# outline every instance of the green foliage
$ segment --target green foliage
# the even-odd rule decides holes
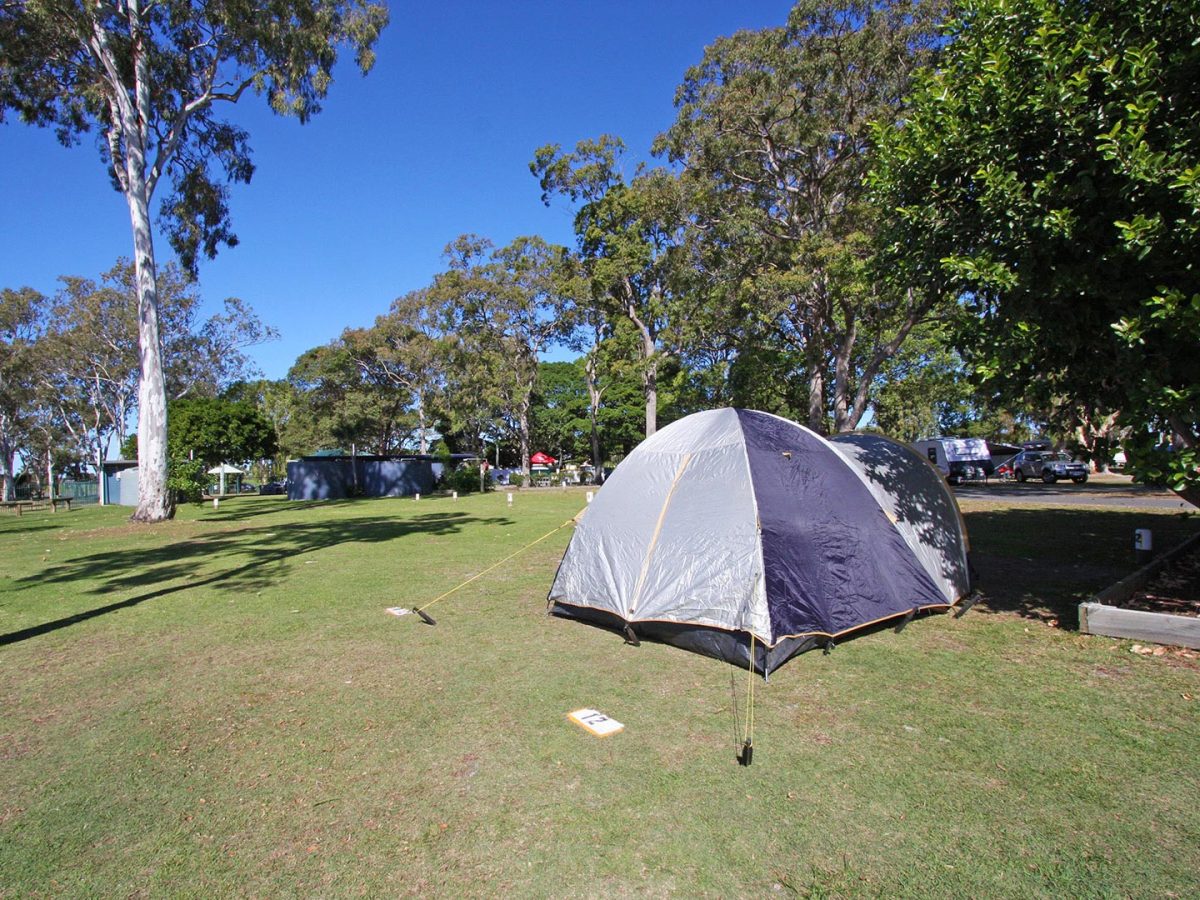
[[[291,391],[286,403],[287,412],[281,423],[282,442],[289,452],[300,455],[324,448],[357,446],[359,451],[386,454],[399,451],[407,441],[412,423],[409,414],[412,394],[364,361],[375,351],[371,346],[373,335],[348,329],[339,340],[304,352],[288,372],[287,381]]]
[[[525,480],[523,473],[515,472],[510,474],[508,481],[510,486],[518,488],[523,487]]]
[[[687,230],[693,199],[685,181],[663,168],[642,171],[627,179],[618,165],[625,146],[620,139],[606,134],[598,139],[580,141],[572,152],[564,153],[558,144],[539,148],[529,168],[539,179],[544,203],[559,194],[578,205],[574,223],[582,272],[579,277],[590,288],[591,302],[580,299],[579,316],[582,324],[590,325],[598,345],[612,339],[622,325],[636,331],[636,341],[617,344],[630,352],[641,376],[645,410],[645,436],[653,434],[658,422],[658,373],[663,360],[679,353],[687,341],[689,315],[698,313],[695,298],[688,296]]]
[[[1135,446],[1154,447],[1166,438],[1191,449],[1200,441],[1200,356],[1195,351],[1200,272],[1194,264],[1200,243],[1200,149],[1197,35],[1200,13],[1194,4],[1068,0],[971,0],[950,28],[944,55],[920,83],[902,128],[878,128],[879,161],[870,179],[877,204],[889,213],[890,268],[907,279],[956,291],[972,314],[957,335],[957,345],[989,390],[1039,409],[1075,407],[1094,420],[1116,409]],[[1189,454],[1147,457],[1143,464],[1135,451],[1129,465],[1172,473],[1168,481],[1186,489],[1200,484]]]
[[[946,300],[940,291],[914,291],[875,276],[870,267],[875,214],[865,200],[862,179],[870,161],[870,123],[895,121],[912,72],[929,55],[939,3],[913,2],[870,3],[859,0],[804,0],[794,6],[786,27],[733,34],[709,45],[701,62],[689,70],[676,94],[677,120],[655,145],[681,166],[696,198],[693,259],[710,284],[702,331],[719,335],[747,361],[730,370],[733,395],[775,410],[787,410],[818,431],[853,429],[864,414],[881,366],[893,356],[912,328]]]
[[[175,502],[190,502],[199,501],[212,478],[205,473],[209,465],[199,459],[191,459],[184,455],[172,455],[169,459],[167,486]]]
[[[218,117],[220,102],[235,103],[246,90],[265,95],[275,113],[297,116],[302,123],[318,112],[331,83],[339,45],[350,45],[363,72],[372,68],[374,44],[388,19],[386,6],[358,0],[290,0],[268,7],[250,7],[228,0],[200,3],[189,0],[124,5],[66,4],[32,0],[0,6],[0,37],[6,50],[0,61],[0,122],[8,109],[35,124],[54,127],[64,145],[96,126],[107,138],[97,142],[114,183],[128,193],[138,189],[129,176],[131,166],[144,181],[147,201],[163,175],[172,181],[172,191],[162,205],[162,225],[184,268],[193,272],[199,254],[214,257],[220,244],[237,244],[229,223],[227,182],[249,182],[253,173],[247,131]]]
[[[480,472],[478,464],[471,465],[461,465],[445,474],[444,485],[445,489],[457,491],[460,495],[480,491]],[[484,479],[485,490],[491,490],[491,480]]]
[[[589,453],[589,398],[586,390],[584,369],[581,359],[573,362],[541,363],[538,368],[538,376],[532,400],[531,419],[531,444],[534,448],[548,450],[560,458],[585,458]]]
[[[568,252],[539,238],[520,237],[498,250],[488,240],[472,235],[462,235],[445,248],[449,268],[435,278],[426,295],[442,335],[441,352],[448,366],[442,404],[452,428],[472,440],[481,453],[484,443],[504,435],[517,443],[522,466],[526,466],[530,452],[531,410],[540,357],[554,342],[566,339],[575,327],[573,292],[578,286]]]
[[[13,289],[0,290],[0,499],[12,499],[14,495],[14,456],[25,443],[31,423],[32,406],[36,393],[38,371],[42,364],[36,348],[44,332],[48,300],[33,288]]]
[[[251,402],[210,398],[176,400],[169,407],[169,455],[174,460],[191,458],[209,467],[222,463],[238,464],[272,457],[276,451],[275,433],[271,424]]]

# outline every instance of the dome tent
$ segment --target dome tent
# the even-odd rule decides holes
[[[792,421],[750,410],[720,409],[694,414],[669,425],[639,445],[616,470],[579,521],[548,596],[554,614],[621,629],[745,666],[767,675],[794,655],[860,629],[920,610],[950,608],[969,591],[966,535],[955,501],[937,472],[920,455],[887,438],[858,434],[827,440]]]

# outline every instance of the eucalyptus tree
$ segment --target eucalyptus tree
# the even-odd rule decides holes
[[[506,421],[518,444],[523,474],[530,473],[530,416],[540,357],[553,343],[565,339],[575,327],[572,272],[567,251],[535,237],[520,237],[498,250],[486,239],[464,234],[447,247],[448,270],[436,276],[427,296],[440,312],[444,333],[456,348],[453,380],[459,381],[458,390],[448,393],[447,404],[480,413],[487,408],[497,412],[499,421]],[[475,391],[475,398],[463,393]]]
[[[49,347],[39,374],[48,398],[58,407],[61,423],[80,446],[86,447],[98,473],[113,437],[119,447],[125,443],[132,414],[137,409],[139,376],[137,297],[134,267],[129,260],[121,260],[97,280],[66,275],[50,309],[46,340]],[[215,396],[230,384],[254,376],[255,368],[242,348],[274,336],[274,330],[263,323],[246,303],[236,298],[226,299],[223,311],[201,320],[201,297],[196,283],[173,262],[159,269],[157,283],[160,335],[166,361],[165,386],[172,401],[187,396]]]
[[[15,0],[0,5],[0,115],[15,109],[25,121],[53,127],[67,146],[95,126],[101,134],[98,143],[108,176],[126,200],[132,229],[138,303],[139,389],[139,504],[132,518],[151,523],[172,517],[174,508],[167,486],[167,417],[151,203],[165,176],[172,189],[161,206],[161,221],[171,245],[186,269],[194,269],[199,255],[214,256],[220,246],[237,243],[229,221],[227,182],[249,182],[253,172],[247,132],[217,116],[219,105],[236,103],[248,91],[265,95],[273,111],[306,121],[318,111],[331,83],[339,47],[349,44],[363,73],[373,65],[373,47],[388,18],[386,5],[365,0],[288,0],[256,6],[230,0],[108,0],[87,3],[56,0]]]
[[[806,388],[808,426],[824,432],[830,410],[835,431],[854,429],[865,413],[875,377],[915,325],[927,317],[945,295],[892,286],[870,269],[874,212],[863,201],[862,179],[870,161],[872,121],[895,122],[914,71],[932,53],[937,4],[928,0],[800,0],[791,13],[786,27],[740,32],[709,45],[700,63],[688,70],[676,94],[677,120],[654,146],[703,185],[706,202],[697,208],[696,228],[701,245],[728,286],[726,308],[749,332],[748,349],[761,342],[775,348],[774,360],[796,359]]]
[[[439,327],[426,290],[417,290],[397,298],[386,315],[377,317],[373,328],[344,333],[343,337],[350,353],[365,377],[393,385],[410,398],[419,453],[429,453],[433,412],[444,388],[446,360],[441,350]]]
[[[302,354],[288,372],[287,379],[294,392],[295,399],[281,442],[289,452],[310,453],[320,449],[336,448],[385,454],[398,451],[407,435],[406,416],[411,397],[384,379],[373,377],[359,366],[351,346],[358,336],[352,331],[338,339]]]
[[[645,404],[645,436],[655,433],[658,419],[658,372],[664,358],[679,353],[688,318],[698,311],[681,290],[685,274],[683,255],[690,212],[690,197],[682,180],[662,169],[643,170],[628,179],[619,167],[625,144],[617,137],[607,135],[579,142],[573,152],[565,153],[559,145],[547,145],[537,150],[530,169],[540,180],[543,202],[549,204],[553,196],[561,196],[578,205],[574,224],[580,255],[592,293],[594,328],[624,317],[638,330],[638,353]]]
[[[942,60],[920,81],[901,129],[881,129],[872,186],[888,216],[894,264],[958,290],[971,317],[956,338],[986,387],[1038,409],[1076,407],[1102,430],[1106,416],[1119,409],[1131,466],[1147,479],[1164,479],[1193,503],[1200,503],[1200,267],[1200,96],[1197,92],[1199,11],[1195,4],[1142,0],[969,0],[951,26]]]
[[[6,501],[14,499],[14,468],[16,456],[28,431],[30,414],[37,386],[39,369],[38,344],[43,337],[49,304],[48,298],[31,288],[13,289],[0,289],[0,499]]]

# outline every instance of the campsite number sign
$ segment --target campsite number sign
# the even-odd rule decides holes
[[[606,737],[619,732],[624,728],[623,724],[594,709],[583,708],[572,712],[568,714],[568,719],[598,737]]]

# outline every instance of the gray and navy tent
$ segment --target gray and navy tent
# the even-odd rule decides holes
[[[852,434],[829,440],[787,419],[751,410],[721,409],[691,415],[667,426],[638,446],[616,469],[578,523],[548,596],[553,613],[621,630],[634,637],[660,640],[746,667],[751,664],[764,677],[794,655],[865,628],[920,611],[950,608],[970,591],[967,537],[957,504],[937,471],[913,449],[878,435]]]

